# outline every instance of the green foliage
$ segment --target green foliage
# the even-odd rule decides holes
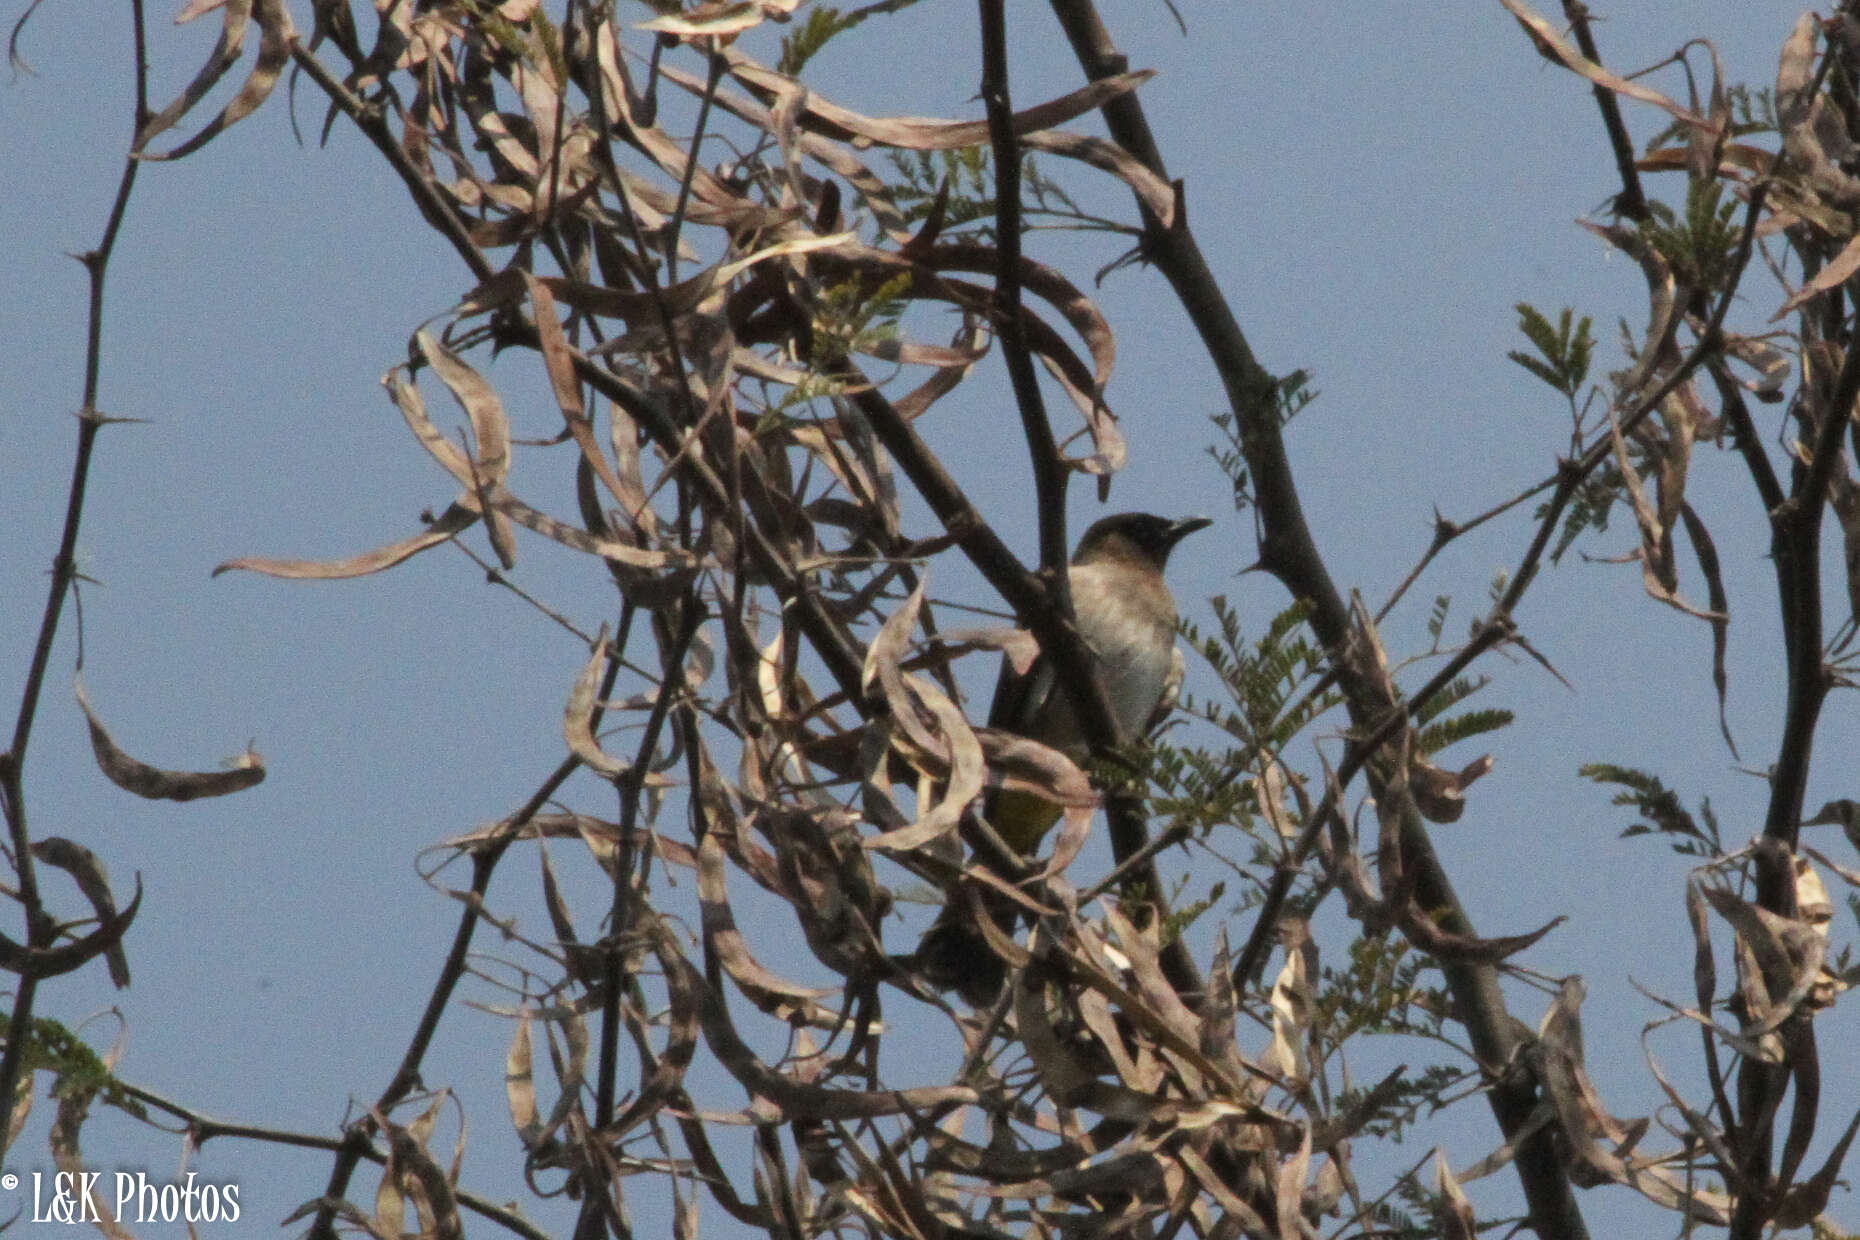
[[[798,75],[810,59],[824,48],[836,36],[859,25],[869,17],[882,12],[896,12],[913,6],[918,0],[885,0],[846,12],[824,5],[809,7],[806,16],[793,33],[783,36],[777,70],[791,76]],[[674,4],[671,9],[677,12],[678,6]]]
[[[1252,504],[1249,469],[1246,464],[1237,422],[1232,414],[1215,414],[1210,419],[1226,440],[1225,445],[1210,445],[1206,451],[1232,484],[1235,511],[1243,511]]]
[[[142,1104],[127,1093],[90,1046],[69,1029],[55,1020],[36,1018],[31,1022],[31,1033],[23,1054],[26,1072],[51,1071],[56,1078],[50,1094],[55,1098],[97,1098],[139,1119],[146,1120],[147,1114]],[[5,1036],[11,1023],[0,1014],[0,1036]]]
[[[1152,818],[1167,823],[1167,829],[1182,827],[1201,835],[1221,823],[1251,824],[1255,808],[1250,786],[1238,779],[1230,755],[1215,755],[1199,748],[1179,748],[1159,740],[1149,746],[1147,773],[1149,790],[1148,811]]]
[[[1287,425],[1315,399],[1318,393],[1309,387],[1312,377],[1308,371],[1300,369],[1275,380],[1279,424],[1282,428]]]
[[[1595,342],[1591,331],[1592,321],[1587,315],[1573,325],[1573,311],[1565,306],[1555,325],[1528,303],[1520,302],[1515,307],[1519,315],[1519,329],[1537,349],[1542,360],[1517,349],[1507,353],[1508,358],[1532,373],[1573,402],[1578,396],[1588,377]]]
[[[1753,91],[1746,84],[1736,84],[1727,88],[1725,93],[1730,112],[1730,123],[1727,136],[1734,139],[1759,134],[1776,132],[1779,128],[1772,89],[1766,87]],[[1676,120],[1650,138],[1645,147],[1648,155],[1665,147],[1686,145],[1694,133],[1693,126]]]
[[[1168,910],[1161,925],[1161,941],[1165,944],[1176,940],[1205,913],[1216,906],[1225,897],[1226,885],[1224,881],[1215,882],[1205,897],[1190,899],[1183,895],[1193,876],[1185,874],[1176,885],[1175,894],[1162,905]]]
[[[520,61],[529,59],[531,49],[519,27],[501,14],[495,5],[481,0],[461,0],[460,6],[474,24],[503,52]]]
[[[1371,1234],[1379,1240],[1437,1240],[1443,1233],[1432,1224],[1417,1222],[1414,1215],[1386,1201],[1380,1200],[1368,1203],[1367,1216],[1377,1229]],[[1397,1190],[1406,1201],[1410,1196],[1409,1187],[1419,1193],[1418,1184],[1409,1173],[1397,1186]]]
[[[1462,740],[1507,726],[1514,720],[1513,712],[1501,709],[1490,709],[1470,712],[1450,719],[1441,718],[1447,710],[1485,688],[1490,683],[1487,677],[1470,678],[1462,677],[1450,683],[1417,712],[1417,722],[1423,725],[1418,738],[1418,750],[1424,754],[1432,754]],[[1444,609],[1439,613],[1444,622]]]
[[[1280,752],[1308,723],[1340,700],[1334,692],[1317,693],[1313,682],[1321,669],[1323,654],[1304,627],[1309,608],[1294,605],[1275,617],[1262,637],[1252,643],[1243,635],[1238,615],[1223,596],[1210,601],[1220,632],[1209,636],[1185,621],[1184,636],[1221,678],[1231,702],[1184,700],[1183,709],[1212,722],[1235,741],[1223,751],[1169,745],[1159,739],[1147,751],[1151,814],[1175,828],[1205,835],[1217,826],[1234,826],[1252,835],[1259,810],[1254,780],[1264,771],[1263,756]],[[1269,868],[1276,863],[1277,835],[1269,832],[1256,840],[1253,862]]]
[[[1230,412],[1210,416],[1226,443],[1208,448],[1210,455],[1232,484],[1236,511],[1243,511],[1251,505],[1250,476],[1246,461],[1247,453],[1240,421]],[[1279,425],[1283,428],[1316,399],[1318,392],[1309,386],[1312,377],[1308,371],[1301,369],[1275,380],[1273,393]]]
[[[1084,212],[1059,183],[1045,176],[1034,158],[1029,154],[1023,157],[1023,185],[1026,195],[1026,211],[1031,215],[1068,217],[1075,220],[1094,221],[1096,217],[1090,217]],[[1109,222],[1095,221],[1102,225]]]
[[[1723,855],[1718,822],[1707,798],[1701,801],[1700,821],[1684,808],[1675,792],[1666,788],[1660,779],[1646,772],[1605,763],[1592,763],[1579,768],[1579,774],[1596,782],[1621,788],[1610,803],[1633,806],[1644,819],[1625,829],[1621,838],[1653,834],[1665,835],[1676,852],[1688,856],[1714,859]]]
[[[1615,502],[1625,496],[1625,481],[1617,463],[1611,458],[1579,485],[1569,504],[1562,529],[1551,552],[1551,563],[1557,563],[1575,540],[1588,530],[1601,532],[1607,529],[1610,512]],[[1537,514],[1540,519],[1547,511],[1547,505],[1538,507]]]
[[[561,33],[550,20],[544,6],[537,4],[528,18],[531,32],[535,39],[540,60],[546,61],[550,68],[553,82],[560,84],[569,81],[570,71],[563,45]]]
[[[821,289],[816,299],[812,328],[822,356],[830,357],[873,348],[879,343],[899,339],[901,317],[909,305],[910,272],[902,272],[877,286],[856,277]],[[784,415],[822,397],[838,396],[844,389],[842,380],[813,370],[804,380],[783,391],[758,422],[758,434],[783,425]]]
[[[1758,133],[1776,132],[1781,128],[1776,109],[1773,90],[1766,86],[1753,91],[1745,84],[1739,83],[1729,87],[1726,92],[1732,116],[1730,137],[1740,137]],[[1683,127],[1677,120],[1675,126]]]
[[[1412,1035],[1430,1037],[1438,1036],[1448,1003],[1442,989],[1423,985],[1419,979],[1430,963],[1403,940],[1385,936],[1359,938],[1351,944],[1349,965],[1341,971],[1325,966],[1316,993],[1315,1026],[1330,1044],[1341,1045],[1359,1033]]]
[[[993,240],[997,205],[990,148],[980,145],[957,150],[886,153],[898,175],[892,186],[892,198],[908,221],[920,222],[927,218],[936,200],[948,185],[948,194],[943,209],[943,232],[949,233],[967,229],[967,235],[980,240]],[[1046,176],[1033,154],[1023,151],[1021,161],[1023,228],[1033,219],[1045,219],[1045,226],[1077,230],[1129,231],[1115,222],[1088,215],[1058,182]]]
[[[892,197],[908,221],[919,222],[927,218],[936,199],[948,186],[948,196],[944,206],[944,231],[978,223],[992,225],[996,211],[991,152],[986,145],[953,150],[897,152],[887,154],[898,176],[892,187]]]
[[[1468,712],[1442,721],[1424,729],[1419,734],[1417,748],[1423,754],[1434,754],[1464,740],[1508,727],[1515,719],[1512,711],[1494,708]]]
[[[1643,238],[1671,265],[1676,280],[1692,289],[1717,287],[1728,271],[1730,255],[1737,242],[1741,231],[1734,218],[1739,207],[1735,199],[1724,201],[1721,185],[1717,181],[1690,182],[1683,221],[1665,203],[1649,202],[1650,218],[1640,224]]]
[[[1435,648],[1439,647],[1451,606],[1451,598],[1447,595],[1437,595],[1427,623],[1427,630]]]
[[[837,8],[822,5],[809,8],[805,17],[793,32],[782,37],[780,57],[777,64],[778,71],[789,76],[798,75],[810,59],[825,47],[832,38],[859,24],[862,19],[862,14],[845,15]]]
[[[881,342],[899,338],[899,322],[907,307],[912,278],[908,271],[900,273],[874,288],[865,281],[855,278],[822,288],[817,299],[813,329],[817,336],[833,343],[846,352],[864,349]]]
[[[1848,989],[1860,984],[1860,963],[1855,960],[1853,943],[1844,943],[1824,960],[1823,969],[1837,977]],[[1860,895],[1849,892],[1846,897],[1846,905],[1851,915],[1860,923]]]
[[[1222,595],[1209,600],[1221,632],[1206,636],[1192,624],[1182,626],[1187,639],[1221,678],[1234,706],[1206,703],[1197,711],[1238,741],[1249,751],[1279,752],[1318,715],[1341,700],[1335,693],[1312,694],[1306,686],[1322,670],[1324,654],[1305,627],[1310,608],[1297,602],[1274,617],[1258,642],[1247,643],[1237,613]]]
[[[1388,1139],[1399,1144],[1410,1126],[1426,1112],[1429,1116],[1444,1108],[1441,1099],[1451,1091],[1465,1086],[1469,1073],[1446,1065],[1432,1065],[1414,1075],[1402,1074],[1383,1086],[1370,1117],[1360,1130],[1364,1136]],[[1367,1096],[1369,1091],[1360,1088],[1340,1091],[1335,1101],[1338,1112],[1347,1111]],[[1438,1233],[1423,1231],[1417,1234],[1431,1237]]]

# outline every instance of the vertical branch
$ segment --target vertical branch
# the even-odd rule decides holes
[[[1600,112],[1623,188],[1614,200],[1614,209],[1623,217],[1636,221],[1648,219],[1649,211],[1637,170],[1632,141],[1629,137],[1615,93],[1597,82],[1592,89]],[[1563,0],[1563,8],[1583,56],[1599,66],[1601,59],[1590,25],[1590,13],[1582,0]]]
[[[708,124],[718,86],[727,64],[721,52],[713,50],[709,57],[706,89],[702,97],[672,217],[667,227],[664,254],[668,283],[675,283],[677,278],[677,251],[699,160],[700,149]],[[622,185],[619,196],[623,205],[630,207]]]
[[[1822,415],[1807,469],[1798,472],[1799,489],[1771,518],[1778,524],[1779,567],[1787,570],[1785,614],[1792,618],[1787,636],[1788,692],[1783,738],[1771,777],[1771,799],[1764,834],[1793,848],[1801,822],[1815,729],[1832,679],[1824,660],[1820,550],[1822,521],[1835,468],[1840,466],[1842,437],[1860,393],[1860,341],[1850,339],[1843,365]],[[1782,911],[1782,886],[1792,879],[1786,874],[1759,886],[1759,899],[1767,909]]]
[[[1039,512],[1040,563],[1058,614],[1070,618],[1071,604],[1067,575],[1066,492],[1068,477],[1046,414],[1031,354],[1026,342],[1021,307],[1021,246],[1020,159],[1010,97],[1004,0],[979,0],[983,69],[982,91],[996,169],[997,327],[1029,450]],[[1121,864],[1145,854],[1149,836],[1138,799],[1114,794],[1107,803],[1108,828],[1115,856]],[[1105,697],[1092,683],[1096,678],[1068,674],[1060,678],[1096,747],[1126,742],[1103,709]],[[1164,950],[1164,963],[1171,982],[1186,996],[1200,992],[1200,978],[1182,942],[1172,939]],[[1162,891],[1151,858],[1138,865],[1132,881],[1152,894]],[[1095,662],[1086,650],[1085,670]],[[1039,634],[1043,645],[1050,649],[1046,633]]]
[[[99,245],[81,256],[89,281],[85,370],[77,442],[59,545],[54,557],[50,583],[9,748],[0,755],[0,811],[4,812],[11,850],[19,881],[19,899],[25,911],[28,947],[46,947],[57,932],[38,891],[24,796],[24,769],[27,751],[63,609],[75,575],[75,551],[87,494],[89,473],[97,434],[107,420],[98,410],[105,287],[109,262],[126,213],[141,162],[127,157]],[[0,1056],[0,1100],[10,1109],[22,1075],[38,979],[29,972],[22,974],[7,1025],[4,1056]],[[142,0],[131,0],[134,66],[134,108],[132,138],[148,121],[146,33]],[[10,1137],[0,1132],[0,1154],[4,1154]]]
[[[603,968],[604,991],[597,1083],[596,1127],[605,1128],[612,1122],[617,1090],[617,1044],[621,1021],[619,1006],[622,986],[621,963],[624,955],[623,938],[630,927],[634,895],[631,881],[632,843],[645,778],[658,745],[658,739],[674,701],[684,687],[684,663],[704,616],[704,607],[694,591],[684,601],[679,632],[664,651],[660,689],[650,713],[634,761],[619,781],[621,812],[606,951]]]
[[[1067,477],[1046,412],[1022,319],[1020,164],[1019,146],[1013,127],[1007,55],[1005,0],[979,0],[982,53],[982,90],[996,173],[996,295],[997,329],[1028,446],[1038,506],[1041,564],[1065,611],[1070,609],[1065,573],[1068,556],[1065,501]]]
[[[1169,282],[1215,366],[1239,424],[1243,448],[1253,478],[1260,522],[1260,564],[1311,606],[1310,624],[1330,656],[1355,727],[1368,733],[1399,707],[1373,672],[1359,666],[1367,653],[1306,522],[1280,427],[1277,380],[1258,362],[1180,207],[1170,228],[1146,212],[1143,252]],[[1557,1134],[1549,1128],[1529,1129],[1538,1104],[1536,1084],[1528,1079],[1497,1080],[1489,1096],[1495,1118],[1506,1136],[1519,1142],[1516,1163],[1533,1224],[1545,1236],[1582,1237],[1588,1235],[1556,1149]],[[1496,1074],[1520,1046],[1519,1023],[1508,1012],[1492,965],[1442,959],[1441,964],[1456,1010],[1480,1062]],[[1398,816],[1403,859],[1414,879],[1414,896],[1442,928],[1456,934],[1475,931],[1432,844],[1411,792],[1382,780],[1372,765],[1368,770],[1372,789]],[[1098,80],[1128,69],[1091,0],[1049,0],[1088,79]],[[1131,92],[1107,103],[1101,110],[1113,139],[1162,177],[1168,176],[1139,99]]]

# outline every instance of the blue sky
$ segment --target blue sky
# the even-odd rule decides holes
[[[326,147],[295,143],[283,89],[257,115],[188,160],[144,168],[111,272],[101,406],[148,424],[109,428],[101,440],[81,545],[86,685],[124,746],[166,767],[209,767],[255,738],[271,777],[243,796],[178,806],[137,802],[102,781],[67,686],[78,648],[66,624],[26,778],[35,831],[72,836],[104,856],[121,887],[139,872],[148,893],[129,945],[136,986],[118,996],[96,967],[45,988],[40,1011],[73,1025],[114,1005],[127,1023],[123,1076],[224,1118],[325,1133],[386,1083],[437,971],[458,907],[415,872],[422,849],[509,813],[561,758],[561,705],[586,651],[446,548],[358,583],[289,583],[207,573],[236,555],[337,556],[402,537],[453,489],[413,443],[378,385],[417,325],[450,307],[472,282],[368,146],[338,122]],[[1157,4],[1104,6],[1132,65],[1159,71],[1142,95],[1195,227],[1259,357],[1273,371],[1310,370],[1321,395],[1288,432],[1307,512],[1338,581],[1378,604],[1428,544],[1433,512],[1468,517],[1548,474],[1565,433],[1555,396],[1510,363],[1517,300],[1594,315],[1604,367],[1618,364],[1616,320],[1645,321],[1640,273],[1573,223],[1613,192],[1613,170],[1587,85],[1539,60],[1500,5],[1220,5],[1178,0],[1188,38]],[[1645,1114],[1660,1104],[1635,1037],[1658,1012],[1629,983],[1690,994],[1681,858],[1616,836],[1629,820],[1574,768],[1601,759],[1658,771],[1692,803],[1709,794],[1731,841],[1759,830],[1764,788],[1725,752],[1710,688],[1708,629],[1646,599],[1634,566],[1584,563],[1573,554],[1533,590],[1518,621],[1572,688],[1527,663],[1488,658],[1486,703],[1518,711],[1462,821],[1435,834],[1477,925],[1495,934],[1573,917],[1529,956],[1540,971],[1586,975],[1592,1070],[1617,1114]],[[0,90],[0,227],[13,238],[0,306],[0,473],[10,519],[0,554],[0,698],[24,675],[61,511],[82,376],[85,279],[68,254],[96,243],[130,132],[127,20],[51,0],[26,29],[22,50],[37,70]],[[1218,518],[1172,566],[1185,617],[1206,623],[1208,595],[1226,594],[1259,626],[1287,600],[1251,563],[1251,529],[1206,453],[1222,394],[1185,321],[1154,274],[1128,268],[1098,290],[1121,347],[1110,395],[1131,444],[1112,505]],[[815,88],[862,112],[979,117],[973,8],[934,0],[837,41],[812,66]],[[1725,557],[1732,595],[1731,722],[1748,768],[1774,755],[1783,695],[1763,519],[1735,458],[1706,450],[1691,486]],[[1731,80],[1767,84],[1797,8],[1775,3],[1622,3],[1597,28],[1611,65],[1644,65],[1695,34],[1715,41]],[[968,489],[1030,558],[1032,500],[998,363],[992,359],[923,428]],[[500,1089],[507,1024],[459,1007],[442,1028],[427,1080],[459,1089],[470,1123],[466,1180],[497,1199],[524,1197]],[[1384,634],[1396,653],[1419,648],[1431,598],[1452,594],[1458,631],[1529,540],[1523,516],[1495,523],[1443,554]],[[253,1217],[273,1223],[322,1188],[328,1159],[221,1140],[198,1157],[202,1178],[237,1180]],[[1076,87],[1078,74],[1042,7],[1012,6],[1015,100],[1023,105]],[[604,573],[530,539],[521,579],[592,630],[613,608]],[[85,1134],[93,1165],[168,1174],[180,1150],[104,1115]],[[213,44],[213,18],[176,30],[152,12],[153,96],[171,97]],[[1842,795],[1857,722],[1851,698],[1835,696],[1826,712],[1809,804]],[[1085,283],[1117,250],[1103,240],[1036,234],[1028,249]],[[546,433],[554,409],[514,358],[493,369],[518,421]],[[1463,1166],[1497,1142],[1488,1112],[1472,1102],[1438,1136]],[[1596,1233],[1654,1222],[1619,1189],[1583,1197]],[[1754,270],[1737,313],[1748,326],[1767,318],[1783,296]],[[534,862],[507,862],[509,905],[536,917]],[[1690,1080],[1694,1035],[1654,1034],[1663,1065]],[[1128,197],[1066,168],[1067,186],[1123,219]],[[50,1170],[40,1117],[7,1168]],[[1832,1072],[1823,1127],[1836,1127],[1857,1100]],[[297,91],[297,123],[314,138],[323,111],[307,83]],[[1585,548],[1598,556],[1632,550],[1627,521]],[[1474,1188],[1482,1209],[1510,1208],[1503,1175]],[[1094,514],[1083,485],[1073,489],[1075,529]],[[1637,142],[1664,122],[1630,107]],[[1837,1009],[1822,1033],[1831,1048],[1851,1022]],[[939,590],[961,590],[954,564],[932,570]],[[1534,1025],[1544,1001],[1521,995],[1516,1014]],[[604,809],[598,788],[583,783],[569,800]],[[524,1203],[539,1219],[560,1220],[562,1203]]]

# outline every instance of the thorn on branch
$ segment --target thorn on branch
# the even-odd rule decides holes
[[[1463,527],[1457,522],[1443,516],[1436,509],[1434,521],[1433,552],[1442,549],[1463,531]]]

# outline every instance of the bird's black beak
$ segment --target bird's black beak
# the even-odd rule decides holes
[[[1195,516],[1177,520],[1170,528],[1167,539],[1167,545],[1172,548],[1188,535],[1213,525],[1212,519],[1202,516]]]

